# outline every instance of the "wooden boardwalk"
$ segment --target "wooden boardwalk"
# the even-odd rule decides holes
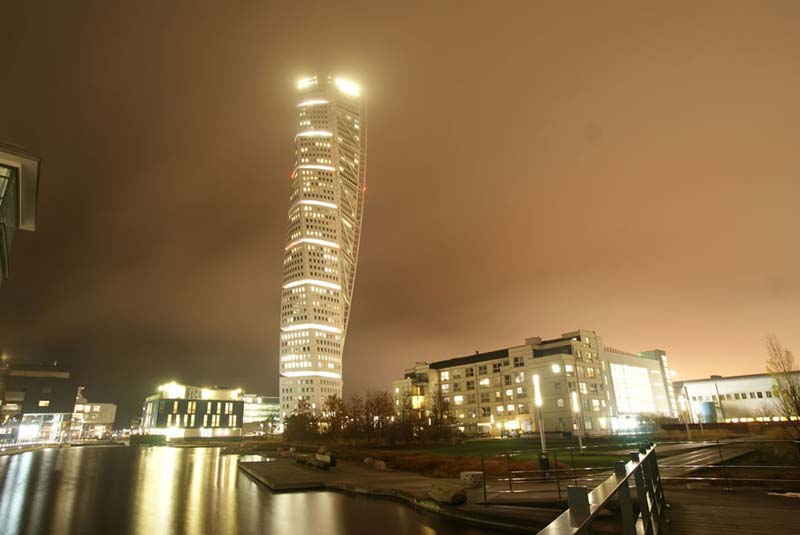
[[[740,489],[733,492],[727,492],[717,488],[686,490],[665,489],[666,498],[671,507],[667,535],[792,535],[800,533],[800,499],[769,495],[767,489]]]

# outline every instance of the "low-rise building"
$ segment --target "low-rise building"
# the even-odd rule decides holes
[[[262,396],[255,394],[243,394],[244,403],[243,416],[243,434],[247,435],[256,434],[269,434],[276,433],[280,427],[280,406],[279,397],[267,396]]]
[[[143,434],[165,435],[168,439],[177,438],[203,438],[240,436],[243,424],[244,402],[242,390],[222,387],[199,387],[172,382],[158,387],[157,393],[148,397],[143,408],[141,429]]]
[[[774,392],[775,381],[770,374],[751,374],[725,377],[714,375],[706,379],[679,381],[674,382],[675,394],[678,398],[688,420],[695,423],[706,423],[723,422],[727,423],[750,422],[783,421],[788,420],[781,411]],[[790,418],[797,419],[799,415],[791,415]]]
[[[2,401],[0,405],[0,443],[7,444],[18,443],[60,442],[68,439],[75,402],[77,387],[69,371],[53,363],[4,363],[0,368],[0,382],[3,386]]]
[[[70,430],[70,439],[75,440],[84,440],[110,438],[115,423],[117,406],[112,403],[103,403],[89,402],[83,395],[84,388],[79,386]]]
[[[636,431],[644,419],[658,416],[675,417],[676,412],[665,352],[658,350],[635,354],[604,347],[602,340],[595,332],[581,329],[554,339],[528,338],[523,345],[429,363],[421,362],[406,370],[403,378],[393,382],[394,403],[399,417],[427,418],[440,406],[446,406],[457,421],[458,427],[467,434],[499,434],[505,431],[532,432],[541,427],[547,432],[573,432],[592,435]]]

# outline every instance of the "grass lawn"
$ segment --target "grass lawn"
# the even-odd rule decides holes
[[[578,467],[611,467],[615,461],[626,460],[625,455],[610,451],[636,449],[631,443],[636,441],[630,437],[614,437],[592,438],[586,444],[589,448],[581,452],[577,451],[578,441],[574,438],[553,437],[546,440],[552,463],[557,458],[559,464]],[[467,457],[504,458],[505,454],[510,454],[513,460],[526,461],[534,461],[538,459],[541,444],[538,436],[528,437],[495,439],[497,438],[475,439],[456,445],[432,448],[419,451],[431,455]],[[640,437],[641,442],[647,442],[648,437]],[[575,448],[571,454],[568,448]]]

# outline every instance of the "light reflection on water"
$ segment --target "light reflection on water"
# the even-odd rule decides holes
[[[237,470],[238,455],[221,455],[219,448],[176,448],[76,447],[57,450],[48,450],[0,457],[0,534],[163,535],[269,534],[274,535],[349,535],[353,534],[420,535],[482,534],[487,532],[444,523],[438,518],[420,514],[402,504],[327,492],[272,494]],[[242,460],[261,460],[260,456],[245,456]]]

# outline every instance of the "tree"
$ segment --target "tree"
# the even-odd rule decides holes
[[[323,405],[321,423],[323,424],[325,435],[329,438],[334,439],[340,437],[345,427],[347,415],[347,407],[343,400],[338,395],[334,394],[326,398]]]
[[[384,429],[392,420],[394,416],[394,408],[392,396],[387,391],[368,391],[366,397],[364,405],[366,416],[366,428],[368,441],[373,436],[377,435],[378,439],[383,439]]]
[[[284,439],[287,441],[312,441],[318,437],[318,420],[309,403],[304,400],[300,400],[292,414],[284,419]]]
[[[796,436],[800,436],[800,422],[797,418],[800,413],[800,370],[792,352],[784,348],[775,335],[769,335],[767,339],[768,358],[767,363],[767,370],[772,376],[774,381],[773,392],[780,412],[791,424]]]

